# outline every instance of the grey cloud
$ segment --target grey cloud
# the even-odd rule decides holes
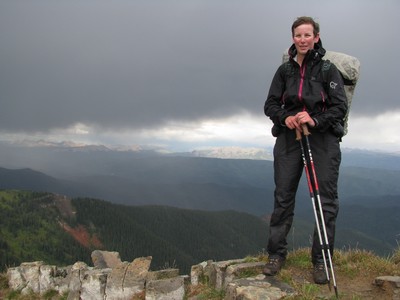
[[[358,57],[362,64],[362,72],[352,110],[355,115],[369,115],[399,109],[400,104],[395,98],[398,64],[395,54],[398,44],[395,24],[400,3],[393,1],[355,1],[351,5],[343,0],[334,4],[310,0],[289,4],[280,2],[248,1],[100,1],[0,1],[0,128],[7,131],[42,131],[69,126],[77,122],[108,128],[130,127],[135,128],[157,127],[171,120],[190,120],[227,117],[244,110],[260,116],[270,81],[280,62],[282,50],[291,44],[290,25],[297,15],[307,14],[317,17],[321,24],[322,39],[327,49],[344,52]],[[309,7],[310,11],[304,12],[303,7]]]

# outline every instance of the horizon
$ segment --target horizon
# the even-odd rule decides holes
[[[78,142],[71,140],[59,140],[39,139],[28,137],[27,138],[15,140],[0,139],[0,145],[22,148],[35,148],[46,147],[50,149],[53,148],[71,148],[75,149],[80,148],[92,148],[97,150],[97,151],[102,149],[120,152],[130,152],[151,151],[162,154],[182,154],[198,152],[199,153],[205,153],[213,151],[235,151],[239,152],[260,151],[270,154],[273,160],[272,153],[274,145],[272,145],[265,147],[259,147],[252,145],[221,144],[215,145],[202,145],[187,147],[169,147],[169,145],[151,144],[110,144]],[[347,147],[341,146],[342,153],[357,151],[398,156],[400,156],[400,151],[396,151],[381,149],[374,149],[359,147]]]

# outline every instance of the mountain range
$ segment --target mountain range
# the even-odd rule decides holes
[[[100,199],[119,205],[138,206],[154,205],[215,212],[231,210],[250,214],[256,218],[268,219],[273,209],[273,161],[266,159],[250,159],[214,158],[202,151],[206,157],[199,156],[199,151],[187,153],[167,153],[141,147],[126,149],[113,149],[103,146],[88,146],[64,144],[16,145],[0,143],[0,188],[50,192],[74,198],[81,197]],[[344,149],[339,184],[340,211],[338,219],[338,247],[359,247],[372,250],[381,255],[387,255],[398,246],[400,217],[400,188],[398,184],[400,177],[400,155],[350,149]],[[303,177],[298,192],[295,222],[292,235],[292,244],[297,245],[298,234],[310,234],[313,222],[313,214],[309,194]],[[222,153],[223,149],[217,150],[211,148],[209,153]],[[223,155],[233,152],[234,148],[229,148]],[[250,158],[252,153],[258,153],[254,150],[248,151]],[[264,153],[271,153],[267,148]]]

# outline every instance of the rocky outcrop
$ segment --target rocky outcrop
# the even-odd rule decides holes
[[[54,290],[62,295],[66,295],[68,300],[89,300],[93,299],[114,300],[121,300],[133,298],[151,300],[181,300],[185,298],[185,287],[190,284],[194,287],[206,282],[216,289],[225,291],[227,300],[242,299],[279,299],[294,292],[289,286],[266,280],[265,275],[260,275],[264,262],[247,262],[242,259],[216,262],[210,261],[201,263],[192,267],[190,276],[181,276],[178,269],[168,269],[157,271],[149,271],[151,257],[137,258],[131,262],[122,262],[119,253],[95,250],[91,255],[94,267],[90,267],[84,263],[78,262],[71,266],[63,268],[55,266],[46,265],[42,262],[23,263],[18,267],[8,269],[9,287],[14,290],[19,290],[24,294],[32,292],[39,294],[43,294],[50,290]]]
[[[157,300],[192,300],[201,299],[194,296],[184,294],[188,286],[195,288],[200,285],[205,284],[225,292],[225,300],[253,300],[266,299],[277,300],[295,294],[294,289],[288,285],[279,281],[274,277],[267,277],[262,274],[263,262],[240,259],[215,262],[209,261],[192,266],[190,275],[179,275],[179,269],[168,269],[157,271],[150,271],[151,257],[136,258],[131,262],[122,262],[118,252],[96,251],[92,253],[93,268],[82,262],[78,262],[71,266],[61,267],[46,265],[42,262],[22,263],[19,267],[9,268],[7,272],[10,288],[25,294],[32,292],[42,295],[52,289],[65,296],[67,300],[117,300],[134,299]],[[375,279],[375,286],[391,291],[392,299],[400,299],[400,276],[382,276]]]
[[[71,266],[63,268],[55,266],[46,265],[42,262],[23,263],[18,267],[8,269],[7,274],[10,288],[14,290],[20,290],[23,295],[31,292],[39,294],[43,294],[50,290],[54,290],[63,295],[68,295],[67,300],[89,299],[87,300],[110,299],[116,300],[131,299],[146,294],[146,299],[162,299],[157,295],[174,295],[174,297],[169,299],[183,299],[184,293],[184,288],[183,277],[179,276],[179,270],[174,269],[157,272],[153,272],[149,271],[151,261],[152,257],[147,257],[137,258],[131,262],[122,262],[117,252],[96,251],[92,252],[92,259],[94,263],[94,267],[89,267],[84,263],[78,262]],[[147,287],[150,289],[149,293],[144,293]]]
[[[234,300],[238,299],[245,300],[270,299],[272,300],[281,299],[286,296],[296,293],[290,286],[278,281],[273,277],[267,277],[261,274],[264,266],[266,262],[248,262],[244,259],[238,260],[232,260],[216,262],[210,261],[201,263],[191,268],[191,285],[195,286],[199,284],[203,281],[216,288],[225,290],[225,300]]]

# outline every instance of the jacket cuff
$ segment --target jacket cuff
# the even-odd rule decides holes
[[[320,125],[319,124],[318,120],[314,117],[312,118],[315,124],[315,128],[316,128]]]
[[[286,121],[286,119],[289,115],[290,114],[285,114],[287,113],[283,114],[280,118],[280,124],[281,126],[286,127],[285,119]]]

